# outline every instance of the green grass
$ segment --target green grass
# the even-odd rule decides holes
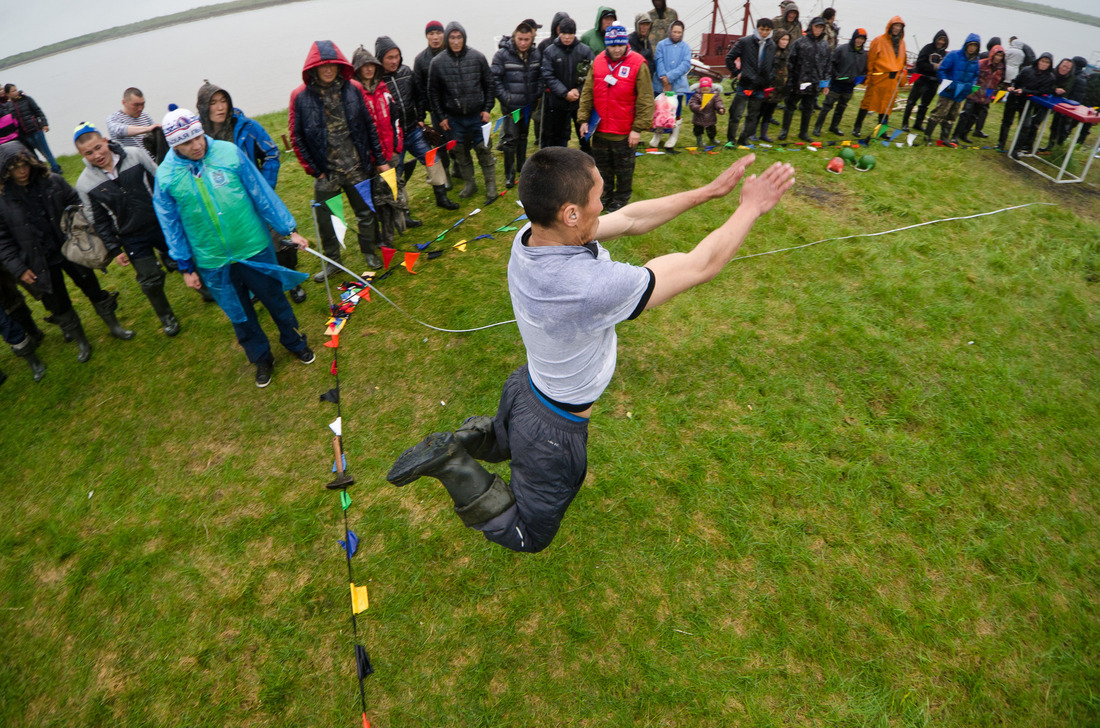
[[[394,457],[419,437],[495,409],[500,385],[524,354],[514,326],[455,336],[420,328],[380,301],[361,306],[341,337],[344,432],[354,486],[350,521],[362,540],[353,568],[372,598],[358,625],[377,672],[365,684],[373,726],[1086,726],[1100,723],[1098,500],[1100,203],[1094,187],[1054,187],[993,152],[880,148],[873,173],[826,174],[826,154],[765,152],[758,163],[789,160],[800,170],[796,189],[752,231],[744,254],[1040,200],[1056,204],[732,263],[715,281],[619,327],[618,372],[592,416],[588,479],[552,547],[537,556],[511,554],[463,528],[441,487],[427,480],[396,490],[382,479]],[[50,370],[37,386],[19,361],[2,362],[12,377],[0,390],[4,520],[0,530],[0,724],[7,726],[310,726],[359,724],[339,502],[327,491],[332,405],[317,400],[332,385],[327,348],[306,368],[279,350],[273,385],[258,391],[225,318],[172,277],[168,289],[184,328],[179,338],[166,339],[128,271],[111,267],[105,281],[122,292],[120,317],[139,334],[130,342],[111,340],[83,297],[76,300],[96,351],[85,365],[52,327],[40,353]],[[505,234],[389,277],[379,288],[425,322],[462,329],[512,317],[505,279],[509,237]],[[694,210],[652,235],[608,243],[616,258],[634,263],[690,246],[734,209],[733,199]],[[638,159],[637,195],[654,196],[701,183],[736,157],[725,153]],[[435,209],[418,170],[410,196],[426,227],[405,236],[403,246],[432,238],[458,217]],[[279,190],[308,233],[309,181],[286,154]],[[448,236],[448,244],[502,226],[519,213],[512,193]],[[318,345],[326,309],[322,287],[312,284],[298,315]],[[262,118],[278,139],[286,118]],[[61,160],[72,181],[78,161]]]

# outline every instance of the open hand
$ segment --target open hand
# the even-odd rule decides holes
[[[789,164],[782,164],[777,162],[760,175],[749,176],[742,185],[740,203],[742,207],[747,206],[753,208],[758,216],[767,212],[775,206],[786,191],[794,185],[794,168]]]
[[[736,161],[706,186],[706,190],[711,199],[725,196],[730,193],[742,178],[747,167],[752,164],[755,159],[755,155],[751,153]]]

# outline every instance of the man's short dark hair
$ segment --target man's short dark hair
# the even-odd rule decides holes
[[[524,33],[529,33],[534,34],[535,30],[532,26],[525,22],[521,22],[514,30],[513,35]]]
[[[757,28],[774,28],[774,22],[769,18],[765,17],[760,19],[757,23]]]
[[[10,91],[14,88],[16,88],[15,84],[10,83],[6,83],[3,88],[5,93],[10,93]]]
[[[135,96],[144,98],[144,95],[141,90],[135,87],[129,87],[124,91],[123,96],[123,101]]]
[[[538,151],[525,161],[519,180],[518,193],[525,212],[532,223],[544,227],[554,226],[561,206],[569,203],[587,205],[594,182],[592,174],[595,165],[592,157],[578,149],[563,147],[548,147]]]
[[[823,10],[822,17],[828,21],[831,21],[835,17],[836,13],[835,8],[830,7]]]

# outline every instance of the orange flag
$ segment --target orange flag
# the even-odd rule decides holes
[[[457,140],[450,140],[446,142],[445,147],[448,151],[452,150],[457,144]]]
[[[434,148],[429,150],[425,155],[424,161],[426,166],[430,167],[434,165],[438,148]]]
[[[339,344],[339,335],[332,335],[329,341],[324,343],[324,346],[330,348],[338,348]]]
[[[413,268],[420,254],[419,252],[405,252],[405,259],[402,265],[406,268],[409,273],[415,274]]]
[[[397,249],[385,246],[381,246],[384,268],[388,270],[391,261]]]

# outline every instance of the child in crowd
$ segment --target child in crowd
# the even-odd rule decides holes
[[[700,80],[699,87],[691,97],[688,104],[693,114],[693,129],[698,147],[703,147],[703,135],[704,129],[712,146],[716,144],[717,125],[717,114],[726,114],[720,92],[715,92],[711,78],[705,77]]]

